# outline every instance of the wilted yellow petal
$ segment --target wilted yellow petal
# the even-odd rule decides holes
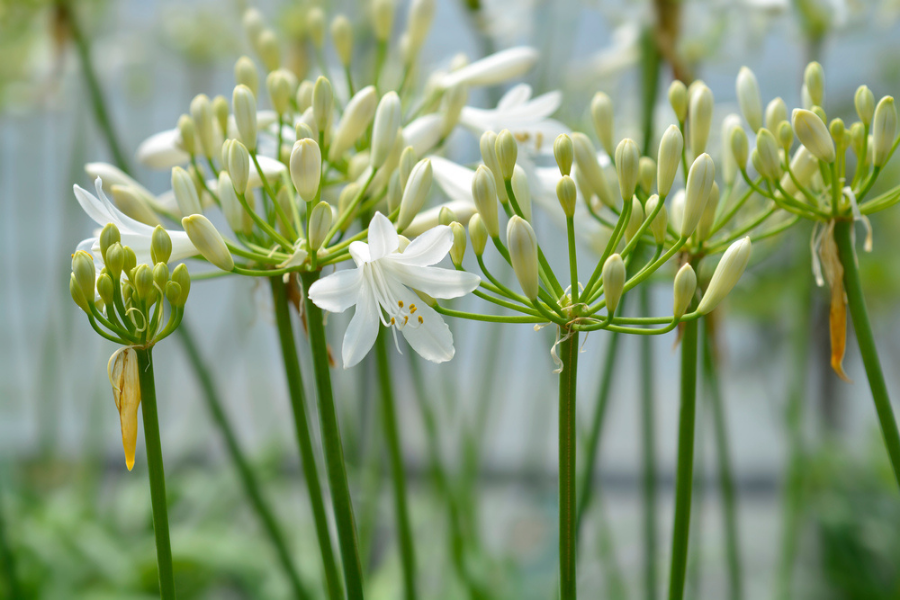
[[[127,347],[118,350],[113,354],[108,364],[108,375],[113,390],[114,400],[120,416],[123,447],[126,459],[126,465],[129,471],[133,468],[135,455],[138,425],[137,420],[137,412],[141,399],[138,364],[137,354],[134,349]]]
[[[834,224],[830,222],[822,237],[819,252],[823,272],[831,291],[831,302],[829,319],[831,346],[831,365],[836,374],[845,381],[851,381],[844,372],[842,364],[846,347],[846,297],[843,282],[844,270],[838,254],[838,250],[833,236]]]

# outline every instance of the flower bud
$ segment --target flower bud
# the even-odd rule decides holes
[[[602,267],[602,272],[603,292],[607,310],[610,317],[614,314],[623,294],[626,275],[626,271],[624,263],[619,254],[611,254]]]
[[[240,139],[249,151],[254,151],[256,148],[257,134],[257,119],[256,100],[252,91],[246,85],[239,85],[234,88],[232,105],[235,119],[236,126]]]
[[[302,113],[313,106],[313,95],[314,83],[308,80],[303,80],[299,85],[296,94],[296,100],[299,112]]]
[[[879,101],[875,110],[872,128],[873,144],[873,165],[880,168],[886,163],[896,137],[897,123],[897,114],[894,105],[894,98],[886,96]]]
[[[782,172],[778,145],[772,133],[766,129],[760,129],[757,135],[756,142],[756,147],[759,159],[761,169],[760,174],[770,180],[780,179]]]
[[[98,276],[96,285],[97,293],[105,305],[109,307],[113,306],[114,300],[114,284],[109,274],[105,272],[103,272]]]
[[[499,235],[498,205],[497,190],[494,178],[489,169],[483,165],[478,167],[473,178],[472,187],[472,193],[476,207],[476,209],[482,218],[490,236],[495,237]]]
[[[583,175],[587,185],[596,196],[606,205],[611,207],[616,205],[613,195],[608,186],[601,167],[598,162],[594,146],[586,135],[577,132],[570,135],[573,141],[575,160],[579,173]]]
[[[79,250],[73,255],[72,262],[72,272],[84,298],[91,304],[95,297],[95,277],[96,273],[93,258],[91,254],[83,250]]]
[[[657,245],[662,245],[665,241],[667,230],[667,222],[668,220],[666,208],[664,202],[651,222],[649,228]],[[655,194],[648,198],[645,207],[645,211],[648,218],[655,212],[660,201],[659,196]]]
[[[321,246],[332,224],[333,216],[331,206],[325,201],[321,201],[313,207],[309,217],[309,244],[312,251],[318,250]]]
[[[315,124],[319,132],[326,131],[332,115],[334,102],[333,88],[329,80],[323,76],[319,76],[314,85],[312,95],[312,107]]]
[[[644,194],[649,194],[653,186],[656,173],[656,163],[651,157],[640,157],[639,164],[639,185]]]
[[[476,256],[483,256],[489,235],[480,214],[476,213],[470,219],[468,225],[469,236]]]
[[[347,213],[361,188],[360,184],[356,183],[348,183],[341,191],[338,202],[338,210],[339,218],[341,218]],[[391,214],[399,204],[399,194],[397,195],[396,206],[392,206],[390,185],[389,183],[388,204],[388,209]],[[342,231],[346,231],[352,223],[353,216],[355,215],[357,209],[355,206],[352,213],[347,219],[342,227]]]
[[[112,356],[108,364],[108,374],[113,393],[115,405],[119,413],[123,447],[126,461],[126,466],[130,472],[134,464],[138,432],[138,417],[137,413],[141,400],[140,375],[137,354],[132,347],[124,347],[116,351]]]
[[[602,92],[597,92],[593,97],[590,108],[595,131],[599,139],[607,154],[611,154],[615,151],[613,121],[614,123],[614,114],[612,102],[608,95]]]
[[[864,125],[869,126],[872,122],[875,109],[874,95],[866,85],[861,85],[857,90],[855,94],[854,101],[855,107],[860,120]]]
[[[698,306],[698,312],[705,315],[712,311],[725,297],[737,283],[748,264],[751,252],[751,242],[749,237],[745,237],[733,243],[724,253]]]
[[[441,111],[443,118],[441,132],[442,137],[448,136],[458,124],[461,113],[468,99],[468,87],[464,84],[460,83],[450,87],[445,91],[441,101]]]
[[[758,173],[762,173],[764,169],[761,163],[760,159],[759,154],[756,148],[752,148],[750,155],[750,162],[753,167]]]
[[[180,141],[180,145],[183,150],[189,154],[193,155],[197,153],[197,137],[196,126],[192,118],[187,115],[181,115],[177,126],[179,131]]]
[[[137,262],[136,255],[133,249],[128,246],[123,246],[123,257],[122,270],[130,280],[132,277],[133,270],[136,266]]]
[[[644,221],[644,210],[639,200],[633,197],[631,200],[632,206],[632,210],[625,228],[625,235],[626,241],[631,241],[637,233]]]
[[[181,263],[172,272],[171,280],[179,286],[180,290],[180,296],[175,302],[171,302],[174,306],[183,307],[187,300],[190,291],[191,281],[186,264]]]
[[[378,95],[374,86],[369,86],[357,92],[350,100],[346,106],[341,120],[334,134],[329,152],[329,160],[334,162],[350,149],[357,140],[366,130],[374,117],[378,102]],[[394,140],[394,133],[385,138],[390,145]],[[391,149],[389,144],[384,153],[386,154]]]
[[[496,152],[496,144],[498,137],[493,131],[485,131],[480,138],[480,150],[484,164],[488,167],[494,178],[495,188],[500,202],[505,204],[508,200],[508,196],[505,187],[505,183]]]
[[[278,38],[271,29],[266,29],[261,32],[257,41],[257,50],[259,57],[267,71],[273,71],[279,68],[281,61],[281,55]]]
[[[216,95],[212,102],[212,109],[213,115],[219,127],[219,131],[224,134],[227,130],[230,111],[227,100],[221,95]]]
[[[742,114],[753,131],[757,131],[763,126],[763,116],[760,95],[757,80],[753,72],[748,67],[742,67],[737,75],[736,88],[737,96]]]
[[[218,180],[218,194],[222,211],[226,220],[233,231],[247,233],[244,229],[244,211],[238,199],[231,179],[228,173],[224,170],[220,172]]]
[[[679,122],[682,123],[686,120],[688,106],[687,101],[687,90],[684,83],[679,80],[674,80],[671,84],[668,91],[668,98],[671,106]]]
[[[461,267],[464,258],[466,247],[466,232],[464,227],[458,222],[452,222],[450,225],[453,235],[453,244],[449,252],[452,263],[457,267]]]
[[[246,56],[242,56],[236,61],[235,66],[234,73],[236,85],[243,85],[247,87],[255,97],[258,93],[259,85],[259,74],[252,60]]]
[[[228,249],[222,236],[209,220],[202,215],[197,214],[182,218],[182,225],[189,238],[200,254],[212,264],[225,271],[232,271],[234,267],[233,257]]]
[[[691,94],[690,100],[689,139],[692,155],[696,157],[705,152],[711,126],[714,102],[711,90],[706,85],[700,84],[695,92]]]
[[[766,128],[773,132],[778,131],[779,123],[787,121],[787,110],[785,104],[781,97],[776,97],[767,105],[766,112]]]
[[[152,268],[152,274],[154,285],[160,290],[164,290],[165,286],[169,279],[169,270],[167,265],[163,262],[159,262]]]
[[[236,140],[228,140],[223,147],[223,159],[237,194],[245,194],[247,190],[249,179],[250,158],[248,150],[243,144]]]
[[[215,151],[215,134],[212,107],[208,97],[204,94],[198,94],[192,101],[190,107],[191,116],[196,129],[197,139],[203,152],[206,157],[212,157]]]
[[[404,188],[400,204],[400,211],[397,221],[397,229],[400,233],[407,228],[415,217],[421,211],[430,190],[433,179],[433,168],[429,159],[423,159],[415,165]]]
[[[309,126],[309,125],[301,121],[296,125],[295,130],[295,137],[297,141],[307,139],[316,140],[318,136],[317,136]]]
[[[819,106],[812,106],[814,107],[808,110],[813,113],[825,124],[827,120],[825,111]]]
[[[689,171],[685,190],[684,213],[681,222],[680,235],[685,238],[691,235],[696,228],[707,204],[714,180],[715,174],[715,166],[709,154],[701,154],[693,163]]]
[[[625,138],[617,146],[615,152],[615,163],[621,195],[624,201],[630,200],[634,195],[639,175],[639,168],[640,154],[636,144],[632,139]]]
[[[90,305],[81,288],[78,283],[74,273],[71,273],[69,287],[71,297],[77,306],[83,310],[86,314],[90,315],[91,313]],[[90,298],[93,300],[93,293]]]
[[[312,202],[316,197],[320,183],[322,160],[318,144],[313,139],[303,139],[294,143],[290,158],[290,176],[299,195],[306,202]]]
[[[373,29],[377,40],[383,43],[387,41],[390,37],[393,24],[395,7],[393,0],[374,0],[372,5],[373,17]]]
[[[133,278],[135,291],[139,300],[149,300],[153,295],[154,290],[153,283],[153,273],[151,268],[146,264],[137,265]]]
[[[370,163],[373,169],[378,169],[384,164],[395,142],[400,125],[401,117],[401,107],[399,98],[396,92],[391,91],[384,95],[379,102],[375,113],[370,154]]]
[[[114,242],[107,250],[105,264],[109,272],[115,280],[118,280],[123,270],[125,263],[125,251],[123,247],[119,242]]]
[[[172,170],[171,182],[177,204],[182,215],[186,216],[201,213],[202,209],[195,184],[190,174],[181,167],[174,167]]]
[[[708,240],[711,236],[712,229],[715,223],[720,194],[717,183],[714,182],[710,191],[709,198],[699,221],[695,235],[697,240],[702,241]]]
[[[822,107],[824,99],[824,72],[822,66],[817,62],[813,61],[808,64],[805,70],[804,77],[804,83],[813,105]]]
[[[406,184],[413,169],[418,161],[415,149],[411,146],[407,146],[401,154],[398,168],[399,172],[399,182],[401,191],[405,189]]]
[[[730,140],[731,153],[739,170],[744,171],[747,165],[749,149],[749,142],[746,134],[742,127],[737,127],[732,130]]]
[[[513,216],[509,221],[507,227],[507,243],[511,264],[524,295],[530,300],[534,301],[538,297],[539,286],[537,242],[534,230],[528,222],[518,216]]]
[[[170,305],[175,306],[179,300],[182,294],[180,286],[172,280],[166,282],[164,288],[164,293]]]
[[[792,146],[794,138],[793,133],[793,129],[788,121],[783,121],[779,124],[777,132],[778,141],[785,153],[789,153]]]
[[[723,175],[723,179],[726,185],[732,185],[736,179],[738,170],[737,163],[731,148],[731,137],[732,133],[735,128],[742,128],[742,123],[740,117],[736,114],[731,113],[723,121],[721,129],[722,140],[721,157],[722,155],[721,166]]]
[[[288,76],[288,72],[281,70],[275,70],[268,74],[266,82],[267,89],[273,109],[280,115],[288,113],[290,109],[290,102],[293,91],[293,75]]]
[[[844,144],[846,129],[842,119],[838,118],[832,120],[829,126],[829,131],[834,142],[839,151]]]
[[[527,175],[522,166],[516,165],[511,181],[511,186],[521,213],[521,216],[530,222],[532,219],[532,198]]]
[[[311,6],[306,14],[306,30],[313,45],[317,51],[321,51],[324,47],[325,29],[325,14],[322,8],[315,6]],[[335,36],[335,47],[338,48],[337,36]],[[332,34],[334,31],[334,24],[332,24]]]
[[[674,286],[673,316],[677,320],[683,316],[689,307],[694,297],[697,286],[697,277],[695,272],[688,262],[680,268],[675,277]]]
[[[153,231],[151,235],[151,243],[150,248],[151,258],[153,263],[167,263],[172,253],[172,241],[167,231],[161,226],[157,226]]]
[[[823,121],[813,112],[801,109],[795,109],[793,113],[793,129],[800,142],[817,158],[828,163],[834,162],[836,155],[833,141]]]
[[[504,129],[499,133],[495,142],[495,149],[501,173],[505,182],[510,180],[512,176],[516,163],[518,149],[516,140],[508,129]]]
[[[563,133],[558,136],[554,142],[554,155],[561,175],[571,175],[571,171],[574,158],[574,148],[572,140],[567,134]]]
[[[121,242],[121,236],[119,231],[115,224],[111,223],[107,223],[102,229],[98,238],[101,254],[105,264],[107,260],[107,251],[113,244]]]
[[[683,147],[683,137],[677,126],[671,124],[663,134],[660,142],[657,165],[657,188],[660,195],[664,197],[668,195],[677,173],[678,168],[681,162]]]
[[[446,206],[442,206],[439,212],[438,217],[438,224],[448,226],[454,222],[458,221],[455,213],[450,207]]]
[[[851,127],[848,134],[849,138],[850,146],[857,157],[857,161],[861,166],[865,158],[862,154],[865,150],[866,144],[866,138],[865,127],[862,122],[856,122]]]
[[[574,216],[577,198],[577,190],[574,180],[569,176],[564,175],[558,182],[556,188],[556,193],[565,215],[570,218]]]

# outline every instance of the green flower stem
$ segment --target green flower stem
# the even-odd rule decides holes
[[[840,220],[835,223],[834,233],[839,252],[840,260],[844,269],[844,285],[860,351],[872,393],[886,448],[889,455],[895,477],[900,484],[900,435],[891,405],[872,330],[867,311],[854,249],[852,243],[852,232],[853,222]]]
[[[356,529],[339,428],[336,412],[329,368],[328,352],[322,310],[310,300],[307,292],[306,297],[306,313],[316,381],[325,459],[341,550],[348,600],[363,599],[362,578]],[[319,272],[302,273],[303,284],[306,291],[319,278]]]
[[[345,211],[332,226],[323,240],[322,247],[327,247],[331,240],[337,232],[341,230],[348,220],[354,215],[357,207],[368,190],[377,172],[375,169],[370,174],[354,199],[350,204]]]
[[[142,411],[149,477],[155,539],[156,543],[160,596],[164,600],[175,599],[174,577],[166,501],[166,493],[157,409],[154,374],[151,348],[136,348],[141,398],[140,404]]]
[[[577,304],[578,301],[579,287],[577,271],[577,259],[575,243],[575,234],[573,217],[567,217],[567,236],[568,246],[569,264],[571,283],[571,299],[573,304]]]
[[[538,246],[538,258],[540,267],[539,272],[541,278],[550,290],[558,296],[562,296],[563,290],[547,260],[546,259],[539,244]],[[519,206],[511,183],[511,179],[507,179],[504,183],[509,200],[509,204],[512,208],[515,214],[523,218],[524,214]]]
[[[299,599],[311,597],[302,582],[294,564],[286,541],[281,532],[281,527],[264,496],[253,470],[240,445],[236,434],[217,392],[211,373],[206,367],[190,332],[182,325],[177,330],[190,362],[193,366],[203,392],[202,395],[213,418],[220,431],[231,459],[237,471],[245,492],[275,550],[279,560],[289,581],[295,597]]]
[[[630,216],[632,208],[632,203],[625,203],[622,211],[618,218],[616,226],[611,235],[609,241],[588,282],[585,286],[584,293],[584,297],[590,298],[595,291],[595,286],[598,286],[602,271],[603,266],[616,247],[621,234],[624,230]]]
[[[681,401],[679,423],[675,504],[669,589],[669,600],[683,600],[688,551],[693,473],[694,434],[695,426],[697,366],[698,322],[689,321],[684,324],[683,336],[681,342],[682,351],[681,368]]]
[[[576,581],[576,522],[577,518],[576,495],[576,400],[577,364],[579,348],[579,332],[563,330],[561,334],[569,337],[559,344],[559,355],[562,365],[562,370],[559,375],[559,524],[560,600],[575,600],[577,596]]]
[[[239,201],[243,208],[257,225],[275,241],[280,245],[290,254],[294,251],[292,243],[279,233],[264,219],[254,210],[250,207],[248,202],[244,193],[238,193],[237,196]]]
[[[260,177],[265,194],[269,195],[276,213],[286,231],[288,237],[294,241],[298,238],[297,234],[293,227],[290,217],[286,214],[278,201],[276,194],[270,185],[258,161],[256,150],[250,152],[251,158]],[[279,131],[282,129],[279,126]]]
[[[708,318],[704,318],[704,334],[701,343],[702,366],[705,386],[708,392],[712,407],[716,452],[718,460],[718,475],[724,516],[726,552],[729,580],[729,599],[740,600],[743,596],[743,579],[739,545],[739,537],[736,496],[732,465],[731,450],[729,446],[724,403],[719,382],[717,365],[712,350],[712,335]]]
[[[546,318],[527,316],[507,316],[473,313],[454,310],[435,304],[434,309],[439,313],[447,316],[485,322],[504,323],[541,323],[546,322]]]
[[[289,302],[285,285],[281,278],[276,276],[270,279],[279,337],[286,374],[296,434],[300,450],[301,463],[310,498],[328,592],[330,600],[337,600],[343,598],[339,573],[333,550],[324,503],[324,499],[315,458],[307,413],[302,377],[290,316]]]
[[[406,481],[397,418],[388,352],[388,331],[383,329],[379,333],[376,343],[376,354],[382,405],[382,421],[391,467],[398,534],[406,600],[413,600],[417,597],[416,588],[416,562],[412,531],[407,503]]]
[[[11,549],[7,535],[7,529],[2,499],[2,493],[0,493],[0,561],[6,580],[6,590],[10,599],[20,598],[20,589],[18,577],[16,572],[15,555]]]
[[[753,188],[750,188],[725,212],[719,215],[716,220],[713,227],[710,231],[709,236],[711,237],[725,226],[744,205],[754,192]],[[756,182],[761,182],[761,179]]]
[[[641,433],[643,469],[642,474],[643,503],[644,565],[644,575],[645,597],[649,600],[653,600],[657,595],[657,566],[658,530],[656,512],[657,505],[655,423],[654,396],[654,380],[655,370],[653,361],[652,342],[650,336],[645,336],[640,339],[641,391]],[[650,285],[644,285],[639,288],[639,307],[641,315],[645,317],[651,313]]]
[[[209,189],[205,180],[205,175],[196,160],[196,155],[192,154],[190,156],[190,163],[197,172],[197,180],[200,184],[201,188],[212,197],[217,206],[221,206],[220,198],[216,193]]]

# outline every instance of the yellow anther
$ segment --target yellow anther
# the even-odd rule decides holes
[[[395,318],[393,317],[391,317],[391,322],[390,320],[391,325],[395,325]]]
[[[411,314],[416,312],[417,308],[415,304],[411,304],[410,307],[410,312]]]
[[[398,306],[401,308],[405,307],[404,306],[404,302],[401,300],[398,301]]]
[[[424,320],[422,316],[420,316],[418,317],[418,321],[421,325],[424,321]]]

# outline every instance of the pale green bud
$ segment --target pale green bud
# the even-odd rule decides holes
[[[684,212],[681,222],[681,236],[685,238],[691,235],[696,228],[702,215],[709,198],[715,176],[715,165],[709,154],[701,154],[693,163],[690,168],[685,189]]]
[[[448,136],[458,124],[461,113],[468,99],[468,89],[466,85],[461,83],[457,83],[446,90],[441,100],[441,112],[443,115],[442,130],[442,137]]]
[[[677,320],[683,316],[689,307],[694,297],[697,286],[697,277],[695,272],[688,262],[680,268],[675,277],[674,286],[673,316]]]
[[[404,188],[400,204],[400,211],[397,221],[397,229],[400,233],[407,228],[415,217],[422,209],[431,187],[433,179],[433,171],[430,159],[423,159],[414,167]]]
[[[309,217],[309,244],[312,251],[318,250],[321,246],[332,224],[333,216],[331,206],[325,201],[321,201],[313,207]]]
[[[290,176],[299,195],[306,202],[311,202],[315,199],[319,188],[322,166],[322,158],[318,144],[312,139],[307,138],[297,141],[293,146],[290,157]]]
[[[879,101],[875,110],[872,128],[873,144],[873,164],[877,167],[883,166],[886,162],[896,137],[897,125],[897,114],[894,105],[894,98],[886,96]]]
[[[749,149],[749,142],[746,134],[742,127],[732,129],[730,141],[731,153],[739,170],[744,171],[747,165]]]
[[[396,92],[391,91],[385,94],[378,103],[374,119],[370,157],[372,169],[378,169],[384,164],[394,145],[401,122],[401,106],[399,98]]]
[[[674,125],[670,125],[663,134],[660,142],[657,165],[657,188],[660,195],[664,197],[668,195],[677,173],[678,168],[681,163],[681,159],[683,148],[683,137],[678,127]]]
[[[259,85],[259,73],[251,58],[243,56],[236,61],[235,66],[234,73],[236,85],[244,85],[251,91],[254,96],[258,95]]]
[[[227,101],[225,97],[221,95],[214,96],[212,103],[212,111],[220,132],[226,133],[228,128],[228,118],[230,113],[230,109]]]
[[[439,212],[438,220],[438,224],[448,226],[454,222],[458,221],[455,212],[447,206],[442,206]]]
[[[825,111],[819,106],[814,106],[809,110],[813,113],[825,124],[827,120]]]
[[[458,222],[453,222],[449,225],[453,234],[453,244],[449,252],[452,263],[457,267],[461,267],[464,257],[467,243],[466,238],[466,232],[464,227]]]
[[[615,152],[615,165],[618,177],[619,186],[621,195],[624,201],[630,200],[634,195],[636,189],[639,176],[639,169],[640,153],[635,142],[631,139],[625,138],[617,146]]]
[[[470,219],[468,225],[469,236],[476,256],[483,256],[489,235],[483,220],[477,212]]]
[[[764,169],[760,160],[759,154],[756,148],[752,148],[750,155],[750,162],[753,167],[757,172],[761,174]]]
[[[497,191],[495,180],[489,169],[483,165],[478,167],[473,178],[472,187],[472,193],[476,207],[476,209],[481,216],[488,231],[491,237],[499,236],[498,204]]]
[[[788,121],[784,121],[779,124],[777,133],[779,143],[786,153],[788,153],[793,145],[794,136],[793,133],[793,129]]]
[[[773,132],[778,131],[779,124],[788,120],[786,105],[781,97],[776,97],[767,105],[766,112],[766,128]]]
[[[496,152],[496,144],[498,135],[491,131],[485,131],[480,138],[480,150],[484,164],[488,167],[494,178],[495,188],[497,194],[500,202],[504,203],[508,202],[508,197]]]
[[[339,196],[338,207],[339,217],[343,217],[350,209],[351,205],[359,193],[361,186],[354,182],[346,185],[342,190]],[[388,203],[388,209],[391,214],[399,204],[399,192],[397,195],[396,205],[392,205],[392,196],[389,184]],[[353,212],[342,227],[342,231],[346,231],[352,223],[353,216],[355,215],[357,208],[353,208]]]
[[[155,226],[161,223],[156,214],[149,205],[145,197],[136,189],[129,185],[112,185],[111,190],[112,198],[117,207],[125,214],[133,219],[150,226]]]
[[[574,148],[575,162],[580,174],[584,176],[585,182],[593,194],[598,196],[602,203],[613,208],[616,204],[613,194],[609,188],[602,170],[598,162],[594,146],[588,137],[582,133],[575,132],[571,136]]]
[[[236,86],[233,93],[233,101],[232,103],[236,126],[239,134],[240,140],[248,150],[252,151],[256,149],[257,133],[257,117],[256,100],[252,91],[246,86],[241,84]]]
[[[102,229],[98,238],[101,254],[105,264],[107,261],[107,251],[112,245],[121,242],[121,236],[119,231],[115,224],[111,223],[107,223]]]
[[[875,109],[874,95],[866,85],[861,85],[857,90],[855,94],[854,101],[855,107],[860,120],[864,125],[869,126],[872,122]]]
[[[731,148],[731,137],[732,133],[735,128],[742,128],[742,122],[740,116],[732,113],[727,116],[723,121],[721,129],[722,140],[721,155],[721,165],[724,182],[728,185],[733,184],[736,179],[738,169],[736,160]]]
[[[759,160],[761,169],[760,174],[770,180],[780,179],[782,172],[778,145],[773,134],[766,129],[760,129],[757,135],[756,142],[756,149],[759,156]]]
[[[279,68],[281,61],[281,53],[278,39],[274,32],[269,29],[265,29],[261,33],[257,41],[257,49],[260,59],[267,71],[273,71]]]
[[[395,8],[393,0],[374,0],[372,6],[373,28],[376,39],[382,43],[387,42],[390,37],[393,24]]]
[[[296,100],[300,114],[313,106],[313,97],[314,83],[308,80],[303,80],[299,85],[296,94]]]
[[[239,201],[229,174],[224,170],[220,172],[218,180],[218,194],[222,211],[226,220],[233,231],[238,232],[244,232],[244,210]]]
[[[858,163],[860,163],[866,158],[862,155],[866,148],[866,138],[865,127],[862,122],[856,122],[850,127],[849,134],[850,145],[854,153],[856,154]]]
[[[77,306],[83,310],[86,314],[91,315],[90,305],[82,290],[82,289],[78,283],[74,273],[70,274],[70,281],[69,288],[71,297]],[[93,301],[93,292],[90,297]]]
[[[194,123],[198,140],[204,156],[211,157],[215,154],[215,140],[214,119],[211,102],[205,94],[198,94],[192,101],[190,107],[191,117]]]
[[[689,141],[692,155],[696,157],[705,152],[711,126],[714,105],[713,94],[707,86],[701,84],[690,96]]]
[[[401,154],[398,168],[399,172],[399,185],[402,192],[405,188],[406,184],[413,169],[416,165],[418,161],[415,149],[411,146],[407,146]]]
[[[408,41],[407,55],[410,60],[418,53],[424,43],[433,21],[436,8],[436,4],[435,0],[412,0],[409,7],[407,31]]]
[[[151,268],[146,264],[141,264],[136,267],[133,278],[134,286],[137,297],[141,300],[147,300],[151,298],[154,291],[153,282],[153,273]]]
[[[109,272],[115,280],[118,280],[122,272],[125,265],[125,258],[126,254],[123,246],[119,242],[115,242],[108,248],[105,259],[105,264]]]
[[[535,232],[528,222],[516,215],[510,218],[507,227],[507,245],[513,270],[527,299],[534,301],[538,296],[539,286],[537,242]]]
[[[166,298],[170,304],[170,305],[175,306],[180,299],[182,294],[181,287],[175,282],[171,280],[165,283],[164,291]]]
[[[567,217],[574,216],[577,199],[577,190],[575,182],[570,176],[564,175],[558,182],[556,188],[557,196],[564,212]]]
[[[668,92],[668,98],[671,106],[679,122],[683,123],[686,119],[688,106],[687,101],[687,89],[683,82],[675,79],[670,85]]]
[[[290,102],[293,91],[293,75],[283,70],[275,70],[268,74],[266,81],[267,89],[273,109],[280,115],[288,113],[290,109]]]
[[[98,295],[99,295],[103,303],[107,306],[112,306],[114,302],[114,284],[112,279],[108,273],[101,273],[97,280],[96,286]]]
[[[518,205],[523,217],[530,222],[532,219],[532,198],[527,175],[524,169],[520,166],[516,165],[511,181],[511,186]]]
[[[307,139],[316,140],[317,138],[313,131],[307,123],[301,121],[296,125],[295,130],[295,136],[297,141]]]
[[[159,262],[154,266],[152,270],[153,282],[160,290],[164,290],[167,282],[169,281],[169,270],[167,265],[163,262]]]
[[[607,311],[610,316],[614,315],[616,309],[621,299],[623,293],[626,276],[626,271],[624,263],[619,254],[612,254],[605,262],[602,269],[602,277],[604,298],[606,302]]]
[[[793,129],[800,142],[815,156],[825,162],[830,163],[834,162],[836,155],[833,141],[823,121],[813,112],[801,109],[795,109],[793,113]]]
[[[824,101],[824,71],[821,65],[817,62],[813,61],[808,64],[805,70],[804,77],[804,84],[814,106],[822,106]]]
[[[348,150],[353,146],[360,136],[364,134],[375,114],[378,103],[378,95],[374,86],[368,86],[357,92],[347,104],[340,122],[334,134],[329,152],[329,160],[335,162]],[[388,139],[389,143],[394,142],[394,133]]]
[[[151,235],[151,244],[150,248],[151,258],[153,263],[167,263],[172,253],[172,241],[167,231],[161,226],[157,226],[153,231]]]
[[[700,241],[705,241],[710,238],[712,229],[715,223],[718,204],[720,197],[720,193],[718,185],[714,182],[710,191],[709,197],[697,227],[696,234],[696,238]]]
[[[333,89],[329,80],[323,76],[319,76],[314,85],[312,95],[312,105],[314,121],[319,132],[326,131],[332,115],[334,103]]]
[[[745,237],[733,243],[725,252],[716,268],[714,273],[697,309],[700,314],[708,314],[724,299],[737,283],[748,264],[751,253],[751,242],[749,237]]]
[[[265,22],[262,15],[258,9],[254,8],[247,8],[242,15],[242,25],[249,41],[254,48],[258,44],[258,39],[265,27]]]
[[[187,300],[191,285],[191,279],[186,265],[182,263],[177,266],[172,273],[171,280],[179,286],[180,290],[180,295],[176,301],[172,302],[173,305],[179,307],[183,307]]]
[[[837,118],[832,120],[829,126],[829,131],[838,149],[844,146],[846,132],[846,128],[841,118]]]
[[[606,152],[611,155],[616,151],[616,147],[614,143],[614,112],[612,102],[608,95],[602,92],[597,92],[593,97],[590,108],[592,119],[596,134]]]
[[[574,159],[574,146],[572,140],[568,135],[563,133],[558,136],[554,142],[554,155],[561,175],[570,175]]]
[[[509,130],[505,129],[499,133],[495,142],[495,150],[502,177],[506,181],[511,179],[516,164],[518,147],[516,140]]]
[[[641,157],[639,161],[639,185],[644,194],[649,194],[653,186],[654,180],[656,173],[656,163],[651,157]]]
[[[748,67],[742,67],[738,74],[736,82],[736,91],[741,111],[750,127],[752,131],[757,131],[763,126],[763,118],[760,94],[757,80],[753,72]]]
[[[172,170],[171,182],[177,204],[182,215],[189,215],[198,214],[202,212],[200,200],[196,188],[195,184],[190,174],[181,167],[174,167]]]
[[[247,148],[240,142],[236,140],[228,140],[223,147],[223,158],[227,170],[234,186],[236,193],[241,194],[245,194],[247,190],[249,179],[250,157]]]
[[[663,202],[663,204],[651,222],[649,228],[657,245],[662,245],[665,241],[667,230],[667,220],[668,222],[667,210]],[[654,214],[660,201],[659,195],[654,194],[649,197],[645,206],[645,212],[648,217]]]
[[[133,249],[128,246],[123,246],[123,257],[124,255],[122,270],[130,280],[132,277],[133,270],[136,266],[137,262],[136,255]]]
[[[324,47],[325,27],[325,14],[321,7],[313,6],[307,11],[306,20],[306,28],[310,39],[317,50],[321,51]],[[334,43],[337,47],[337,42]]]
[[[177,125],[181,139],[180,144],[182,149],[189,154],[193,155],[197,153],[196,134],[196,127],[192,118],[187,115],[181,115]]]
[[[644,221],[644,210],[639,200],[633,197],[631,200],[632,206],[632,210],[625,228],[625,236],[627,242],[634,238]]]
[[[73,255],[72,262],[72,270],[76,281],[85,299],[90,303],[94,302],[95,292],[95,267],[92,255],[84,250],[79,250]]]
[[[347,173],[348,180],[354,181],[360,178],[365,170],[369,168],[370,161],[368,149],[354,154],[348,162]]]
[[[196,214],[182,219],[182,225],[189,238],[200,254],[215,266],[225,271],[232,271],[234,267],[233,257],[228,249],[222,236],[210,221],[202,215]]]

